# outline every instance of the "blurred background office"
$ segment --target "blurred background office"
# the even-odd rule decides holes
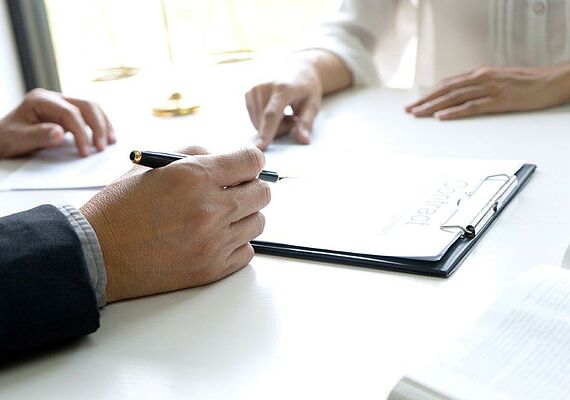
[[[339,8],[340,0],[204,0],[85,0],[80,2],[72,0],[5,0],[0,5],[0,57],[3,61],[1,76],[1,111],[7,111],[15,105],[25,91],[37,86],[62,91],[71,96],[93,99],[109,110],[127,106],[150,110],[158,106],[173,93],[182,93],[187,101],[206,106],[222,94],[240,96],[255,82],[260,80],[260,71],[271,72],[269,65],[276,63],[301,44],[304,38],[323,19]]]

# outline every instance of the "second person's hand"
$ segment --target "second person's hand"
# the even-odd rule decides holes
[[[550,67],[481,67],[467,73],[446,79],[416,101],[405,107],[406,111],[417,117],[427,117],[431,116],[443,120],[463,118],[486,114],[534,110],[557,106],[570,100],[570,63],[556,66]]]
[[[286,62],[278,76],[274,81],[256,85],[246,93],[245,97],[247,109],[251,120],[259,135],[257,147],[265,151],[269,144],[278,136],[290,131],[297,143],[306,144],[310,143],[314,119],[319,111],[322,99],[322,87],[317,70],[310,60],[297,55]],[[290,105],[293,111],[293,116],[284,116],[284,110]]]
[[[116,143],[116,137],[110,121],[101,108],[95,103],[89,101],[64,96],[60,93],[39,89],[35,89],[27,93],[21,104],[5,117],[0,120],[0,158],[22,156],[43,148],[58,146],[63,142],[65,132],[72,133],[80,156],[89,156],[89,140],[88,127],[91,131],[93,146],[100,151],[104,150],[108,144]]]

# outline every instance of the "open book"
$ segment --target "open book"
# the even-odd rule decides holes
[[[401,379],[390,394],[387,400],[439,400],[444,399],[465,400],[478,399],[493,400],[500,399],[509,400],[570,399],[570,270],[549,266],[537,266],[522,274],[507,291],[500,296],[484,314],[470,331],[457,342],[435,363]]]

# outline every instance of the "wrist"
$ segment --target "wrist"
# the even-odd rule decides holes
[[[570,64],[565,64],[562,68],[560,74],[560,82],[562,87],[563,95],[563,102],[565,103],[570,102]]]
[[[327,50],[319,49],[307,49],[293,54],[291,59],[307,72],[313,74],[320,87],[322,94],[326,94],[346,88],[352,84],[352,74],[341,59],[335,54]]]
[[[294,53],[285,60],[279,74],[280,79],[286,81],[301,81],[306,85],[316,87],[319,92],[323,94],[323,83],[316,64],[310,56],[305,51]]]
[[[553,89],[557,95],[557,102],[559,105],[564,104],[570,102],[570,64],[562,64],[550,68],[548,72],[550,76],[550,85]]]
[[[109,239],[110,234],[104,220],[102,222],[99,214],[95,208],[89,202],[80,208],[80,212],[89,223],[98,239],[101,253],[102,254],[106,277],[106,287],[105,289],[107,302],[110,303],[118,300],[122,297],[119,293],[117,282],[122,281],[116,276],[118,271],[114,268],[115,262],[112,255],[115,253],[112,249],[114,240]]]

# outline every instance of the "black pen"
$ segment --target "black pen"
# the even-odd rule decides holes
[[[157,168],[166,166],[175,161],[188,157],[187,155],[182,154],[148,151],[133,150],[130,154],[130,159],[133,163],[152,168]],[[258,179],[269,182],[276,182],[286,177],[280,177],[277,172],[262,170],[258,176]]]

